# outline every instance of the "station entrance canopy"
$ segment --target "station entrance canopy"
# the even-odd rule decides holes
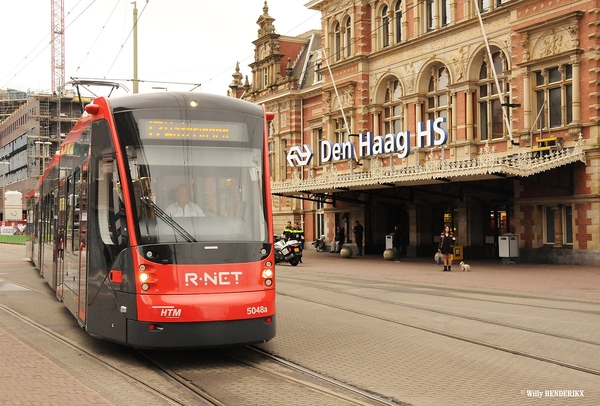
[[[352,160],[350,173],[338,173],[333,163],[326,165],[318,176],[301,178],[299,171],[294,168],[290,179],[271,182],[271,192],[275,195],[303,198],[302,195],[340,192],[354,190],[354,191],[387,187],[422,185],[438,183],[487,179],[498,177],[525,177],[580,161],[586,163],[586,157],[583,148],[583,141],[581,137],[575,142],[574,147],[565,148],[543,154],[526,151],[511,155],[500,155],[495,152],[495,148],[486,143],[479,156],[475,159],[459,161],[449,161],[444,159],[433,149],[427,154],[423,163],[398,167],[384,167],[383,163],[387,156],[372,156],[369,171],[356,171]]]

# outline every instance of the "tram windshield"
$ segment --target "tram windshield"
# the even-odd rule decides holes
[[[263,177],[263,129],[260,117],[242,117],[240,121],[178,120],[176,128],[156,125],[167,121],[141,118],[136,119],[137,136],[128,138],[136,142],[126,142],[125,148],[132,184],[135,220],[142,243],[217,242],[264,242],[268,240],[265,213],[265,195]]]

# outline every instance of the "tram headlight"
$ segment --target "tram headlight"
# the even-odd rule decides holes
[[[139,270],[138,279],[142,291],[147,291],[158,282],[157,280],[157,276],[153,267],[146,264],[140,264],[138,268]]]
[[[273,269],[269,268],[265,268],[262,272],[262,277],[264,281],[265,286],[270,287],[272,286],[274,282],[273,280],[274,274]]]

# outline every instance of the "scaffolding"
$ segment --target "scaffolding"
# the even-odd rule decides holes
[[[14,181],[30,184],[30,180],[39,178],[53,155],[60,147],[60,143],[81,115],[81,105],[79,99],[70,94],[61,98],[52,94],[28,94],[24,92],[8,91],[0,91],[0,129],[2,136],[0,140],[0,150],[4,152],[2,158],[12,162],[10,171]],[[25,193],[29,190],[19,190]]]

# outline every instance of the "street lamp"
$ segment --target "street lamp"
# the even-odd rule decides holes
[[[5,208],[6,204],[5,191],[5,179],[7,170],[7,166],[10,167],[10,162],[6,161],[2,161],[0,164],[3,165],[2,180],[3,180],[2,187],[2,196],[3,200],[2,211],[2,215],[3,223],[5,220]]]

